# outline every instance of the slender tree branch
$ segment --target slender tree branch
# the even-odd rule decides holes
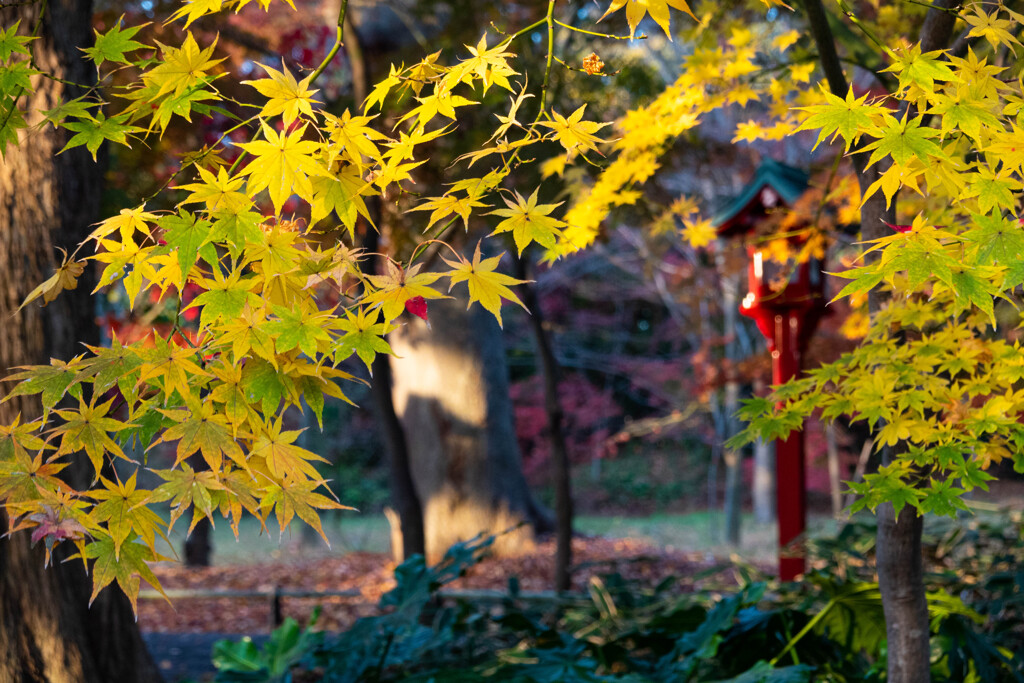
[[[340,7],[339,14],[336,26],[336,39],[334,44],[329,52],[321,63],[313,73],[310,78],[310,83],[315,82],[327,67],[334,59],[343,43],[344,25],[345,17],[347,10],[348,0],[342,0]]]

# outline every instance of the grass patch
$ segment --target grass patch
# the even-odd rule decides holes
[[[313,531],[297,520],[282,536],[272,518],[266,531],[262,530],[258,521],[250,516],[242,520],[238,541],[225,520],[219,521],[213,532],[213,562],[217,565],[248,564],[280,560],[297,556],[312,558],[344,555],[351,552],[390,552],[390,529],[383,514],[342,513],[338,515],[326,515],[323,521],[324,531],[330,542],[330,547]],[[740,546],[736,547],[724,543],[724,517],[719,513],[701,512],[653,515],[644,517],[584,515],[576,518],[575,527],[578,533],[615,539],[624,538],[643,539],[660,548],[688,552],[701,552],[725,558],[734,552],[746,561],[769,562],[775,558],[776,528],[775,524],[758,524],[751,515],[744,515]],[[809,520],[810,532],[816,534],[835,532],[837,524],[831,517],[813,515]],[[183,525],[170,536],[175,549],[180,552],[185,527]]]

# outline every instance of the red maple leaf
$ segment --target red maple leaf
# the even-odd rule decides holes
[[[404,305],[406,310],[410,313],[420,318],[426,322],[428,322],[428,309],[426,300],[421,296],[416,296],[407,300]]]

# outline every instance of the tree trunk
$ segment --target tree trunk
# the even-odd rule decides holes
[[[81,351],[79,341],[98,342],[87,280],[44,309],[34,304],[14,313],[31,288],[51,275],[56,265],[54,244],[70,250],[87,235],[89,224],[97,218],[102,174],[83,147],[57,156],[67,137],[47,127],[22,132],[20,148],[9,146],[0,167],[0,267],[4,277],[0,295],[0,367],[46,363],[51,356],[66,359]],[[127,599],[117,588],[103,591],[89,609],[90,581],[79,561],[61,563],[68,553],[58,546],[52,567],[44,571],[42,548],[30,548],[26,532],[0,541],[0,681],[64,683],[151,682],[161,679],[146,650]],[[91,44],[91,3],[84,0],[51,0],[39,31],[40,39],[31,46],[38,68],[71,82],[87,84],[95,81],[95,68],[83,59],[78,47]],[[36,92],[20,102],[32,112],[56,106],[58,100],[82,94],[53,80],[39,79]],[[20,18],[22,34],[30,31],[38,19],[39,3],[0,9],[1,26],[10,26]],[[0,421],[9,422],[20,412],[24,421],[40,414],[37,397],[15,399],[0,406]],[[0,514],[0,531],[6,530],[7,520]],[[39,119],[29,115],[30,125]]]
[[[723,459],[725,466],[725,478],[724,506],[726,534],[726,542],[737,547],[741,540],[743,483],[742,472],[742,452],[724,446],[724,442],[740,431],[736,414],[739,408],[739,396],[740,388],[736,372],[736,364],[739,356],[736,330],[739,324],[737,303],[739,282],[735,275],[727,273],[723,250],[718,250],[716,259],[722,290],[723,332],[725,339],[725,364],[724,406],[725,416],[723,440]]]
[[[430,302],[430,327],[416,317],[391,334],[391,345],[397,356],[392,359],[394,405],[406,435],[412,477],[422,509],[427,557],[434,561],[452,544],[483,532],[494,535],[523,524],[517,531],[501,535],[495,546],[499,553],[516,553],[532,545],[533,528],[548,529],[551,521],[531,495],[524,477],[516,438],[501,331],[492,315],[478,305],[467,311],[465,297]]]
[[[573,503],[568,450],[563,426],[564,416],[558,394],[560,371],[544,321],[544,315],[533,284],[524,284],[522,290],[524,304],[531,313],[530,319],[544,382],[546,411],[548,420],[547,434],[552,448],[552,463],[554,471],[556,522],[555,590],[568,591],[571,585],[571,577],[573,522]],[[521,257],[516,259],[516,278],[523,280],[528,280],[527,261]]]
[[[912,510],[904,509],[897,521],[891,505],[882,505],[878,511],[877,566],[888,635],[888,682],[893,683],[925,683],[930,680],[929,626],[925,590],[921,568],[921,532],[924,520]],[[817,46],[823,70],[832,93],[840,97],[847,95],[848,86],[825,13],[820,0],[804,0],[812,36]],[[947,11],[960,3],[956,0],[937,0],[929,11],[921,27],[921,52],[927,52],[948,47],[956,15]],[[888,235],[884,223],[895,223],[895,197],[889,207],[881,193],[876,193],[861,206],[861,238],[865,243]],[[863,154],[853,154],[852,159],[856,169],[862,194],[885,170],[881,163],[866,169],[867,157]],[[872,316],[883,306],[884,300],[877,289],[869,292],[869,310]],[[865,258],[869,263],[879,257],[877,250]],[[883,451],[883,463],[893,456],[891,452]]]
[[[836,432],[837,428],[834,424],[828,423],[824,425],[827,448],[827,456],[833,516],[837,519],[841,517],[843,506],[841,470],[840,458]]]
[[[757,439],[754,444],[754,470],[752,494],[755,518],[758,523],[767,524],[776,521],[776,510],[775,506],[776,494],[775,472],[776,472],[774,447],[772,442],[764,439]]]

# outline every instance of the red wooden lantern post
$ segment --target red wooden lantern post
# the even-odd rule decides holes
[[[758,243],[749,244],[748,291],[740,306],[740,313],[753,319],[767,340],[772,359],[773,383],[779,384],[797,376],[800,372],[801,356],[824,310],[822,263],[813,258],[802,264],[779,264],[765,260]],[[802,551],[786,552],[785,548],[806,530],[806,492],[803,433],[797,431],[776,442],[776,480],[780,580],[792,580],[805,571],[805,561]],[[795,202],[807,187],[807,176],[801,172],[773,161],[765,161],[741,195],[714,219],[719,235],[725,237],[750,235],[767,213]]]

